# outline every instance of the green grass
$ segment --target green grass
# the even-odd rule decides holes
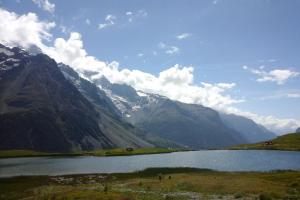
[[[235,150],[245,150],[251,149],[255,150],[256,149],[261,150],[259,149],[268,150],[279,150],[296,151],[300,151],[300,133],[292,133],[281,136],[280,136],[275,139],[271,140],[274,143],[271,145],[265,145],[265,143],[263,142],[258,143],[254,144],[248,144],[231,147],[228,149]]]
[[[28,150],[4,150],[0,151],[0,158],[21,157],[29,157],[48,156],[125,156],[132,155],[151,154],[168,153],[180,151],[184,151],[186,149],[177,149],[157,148],[141,148],[135,149],[132,151],[127,151],[126,149],[122,148],[118,148],[116,149],[109,149],[105,150],[101,149],[102,150],[87,151],[68,153],[55,153],[39,152]]]
[[[79,153],[54,153],[44,152],[40,152],[29,150],[0,150],[0,158],[4,158],[21,157],[33,157],[50,156],[79,156],[83,154]]]
[[[80,199],[119,200],[182,200],[193,199],[196,195],[200,199],[209,199],[218,197],[218,199],[300,199],[300,171],[253,172],[220,172],[202,169],[184,168],[153,168],[143,171],[134,173],[112,174],[69,175],[65,176],[56,176],[52,177],[46,176],[17,177],[13,178],[4,178],[0,179],[0,199],[10,200],[17,199],[26,199],[30,200],[39,199],[59,199],[63,200]]]
[[[132,155],[151,154],[169,153],[179,151],[183,151],[183,149],[176,149],[158,148],[141,148],[135,149],[132,151],[127,151],[126,149],[122,148],[117,148],[119,149],[102,150],[98,150],[82,153],[86,155],[101,156],[118,156],[127,155],[125,156]]]

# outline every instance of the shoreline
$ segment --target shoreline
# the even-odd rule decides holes
[[[119,149],[114,149],[98,150],[82,152],[66,153],[60,153],[40,152],[28,150],[0,150],[0,159],[13,158],[18,158],[39,157],[69,157],[90,156],[101,157],[122,156],[128,156],[143,155],[160,154],[164,154],[176,152],[180,152],[193,151],[195,150],[183,149],[178,149],[156,148],[141,148],[135,149],[132,151],[126,151],[126,149],[125,149],[117,148]]]
[[[218,170],[207,168],[185,167],[150,167],[142,170],[133,171],[129,172],[122,172],[100,173],[102,172],[96,173],[79,173],[67,174],[45,175],[22,175],[3,177],[0,176],[0,180],[3,179],[27,178],[40,177],[50,178],[53,177],[71,177],[92,176],[100,175],[111,176],[116,176],[114,175],[121,176],[145,176],[161,174],[185,173],[200,173],[211,172],[229,174],[272,174],[290,172],[300,173],[300,169],[296,170],[297,169],[279,169],[275,170],[257,171],[226,171]]]
[[[231,148],[219,149],[206,149],[194,150],[175,149],[163,151],[136,152],[116,153],[111,153],[105,154],[106,151],[113,151],[116,149],[106,150],[102,150],[100,151],[105,153],[90,152],[74,153],[55,153],[37,152],[27,153],[23,154],[23,153],[19,154],[18,151],[22,152],[24,150],[7,150],[9,151],[4,150],[0,150],[0,160],[2,159],[15,158],[25,158],[46,157],[78,157],[82,156],[101,157],[105,157],[126,156],[149,155],[160,154],[166,154],[180,152],[206,151],[279,151],[296,152],[300,152],[300,150],[287,149],[283,149],[261,148],[247,148],[233,147],[229,147]],[[13,155],[6,155],[6,153],[10,154],[13,153]]]

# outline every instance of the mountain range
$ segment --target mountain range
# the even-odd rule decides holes
[[[139,131],[130,124],[125,122],[114,116],[114,112],[109,112],[110,108],[110,101],[106,102],[105,97],[102,99],[98,99],[99,106],[94,106],[62,73],[54,60],[43,54],[32,55],[18,48],[8,48],[0,45],[0,136],[0,149],[29,149],[41,151],[53,151],[62,152],[82,150],[89,150],[99,148],[106,148],[125,147],[130,146],[135,147],[154,146],[138,137]]]
[[[241,116],[220,113],[210,108],[195,104],[188,104],[172,100],[166,97],[135,90],[133,87],[124,84],[112,83],[103,76],[97,79],[92,79],[90,73],[80,74],[70,67],[62,63],[57,64],[54,60],[47,56],[38,52],[34,53],[28,52],[16,47],[12,48],[0,45],[0,149],[28,149],[42,151],[65,152],[72,151],[122,147],[149,147],[153,146],[174,147],[185,147],[193,149],[207,149],[218,148],[245,143],[257,142],[276,137],[275,134],[251,120]]]
[[[103,75],[100,79],[90,79],[109,96],[112,101],[119,110],[123,119],[131,123],[141,129],[163,138],[170,140],[187,147],[197,149],[218,148],[232,145],[233,144],[250,143],[267,140],[277,136],[261,125],[256,124],[253,120],[240,116],[230,114],[220,113],[210,108],[195,104],[188,104],[177,101],[171,100],[164,96],[137,91],[130,86],[124,84],[110,83]]]

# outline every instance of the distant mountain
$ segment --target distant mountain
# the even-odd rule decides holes
[[[276,137],[276,135],[272,132],[268,130],[264,127],[261,125],[256,124],[254,121],[245,117],[240,116],[232,114],[230,114],[220,113],[221,118],[227,126],[237,131],[238,132],[246,139],[247,143],[254,143],[272,139]]]
[[[236,144],[246,143],[247,142],[243,136],[238,132],[224,124],[218,113],[212,109],[200,105],[192,104],[187,104],[176,101],[173,101],[163,96],[141,92],[136,90],[130,86],[123,84],[111,84],[104,76],[99,79],[94,81],[112,100],[112,101],[119,110],[121,114],[121,116],[129,122],[145,131],[149,132],[153,135],[169,140],[189,148],[198,149],[219,148]]]
[[[91,95],[92,93],[81,94],[71,81],[65,78],[54,60],[43,54],[34,55],[26,52],[18,48],[10,48],[0,45],[0,149],[30,149],[40,151],[63,152],[79,150],[89,150],[97,148],[132,147],[136,147],[153,146],[139,137],[138,138],[139,131],[129,124],[121,120],[113,104],[96,88],[78,77],[78,80],[82,82],[81,86],[88,89],[84,91],[95,90],[97,94],[96,96]],[[117,113],[111,112],[113,109]]]
[[[296,129],[296,133],[300,133],[300,127]]]

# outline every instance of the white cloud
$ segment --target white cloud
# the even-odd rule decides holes
[[[183,33],[181,34],[176,36],[177,39],[180,40],[186,39],[192,35],[189,33]]]
[[[143,57],[145,55],[142,53],[137,54],[138,57]]]
[[[299,74],[299,72],[294,71],[287,69],[277,69],[269,71],[262,70],[264,69],[264,66],[260,66],[259,69],[250,68],[246,66],[242,67],[246,70],[248,70],[252,73],[257,75],[259,78],[255,79],[259,82],[275,82],[279,85],[281,85],[283,84],[290,79],[298,76]]]
[[[135,12],[133,12],[129,11],[125,13],[128,18],[128,22],[133,22],[135,19],[140,18],[144,18],[148,16],[148,13],[144,10],[139,10]]]
[[[265,63],[270,62],[268,63],[273,63],[277,61],[277,60],[272,58],[270,59],[265,59],[267,60],[263,59],[257,61],[259,62],[261,62]]]
[[[263,100],[278,99],[287,98],[291,99],[300,98],[300,93],[298,92],[279,92],[279,93],[272,95],[260,97],[260,98],[258,99]]]
[[[167,45],[164,43],[161,42],[158,44],[159,48],[164,49],[166,54],[170,54],[170,55],[179,53],[180,51],[180,49],[178,47],[174,46]]]
[[[47,54],[58,62],[63,62],[69,65],[79,72],[84,76],[84,71],[92,71],[98,73],[89,78],[94,81],[104,75],[112,82],[117,83],[125,83],[132,86],[137,89],[147,92],[160,94],[168,97],[171,99],[187,103],[201,104],[219,110],[233,113],[245,116],[250,118],[257,122],[262,124],[274,131],[286,132],[294,129],[300,125],[300,121],[295,119],[280,119],[273,116],[261,116],[250,112],[238,110],[234,105],[245,100],[235,98],[228,94],[228,91],[236,87],[236,83],[211,83],[203,82],[199,84],[194,83],[193,66],[181,66],[177,64],[161,72],[157,76],[138,70],[131,70],[124,68],[120,69],[118,62],[105,63],[92,56],[89,56],[84,47],[80,33],[73,32],[68,39],[60,38],[55,39],[53,46],[48,46],[42,42],[51,38],[50,30],[56,24],[38,20],[35,14],[31,13],[19,16],[14,13],[0,9],[0,42],[11,45],[16,45],[29,46],[34,43]],[[167,45],[161,44],[165,48]]]
[[[244,65],[242,68],[245,70],[249,69],[248,68],[248,66]]]
[[[52,13],[55,11],[55,4],[49,2],[49,0],[31,0],[41,8],[44,10],[49,12]]]
[[[48,31],[55,26],[55,23],[53,22],[40,21],[35,13],[30,13],[19,16],[13,12],[9,12],[5,10],[0,8],[0,42],[5,44],[9,46],[21,46],[26,48],[33,44],[40,46],[44,46],[42,41],[45,40],[49,41],[52,36]]]
[[[137,16],[143,17],[147,17],[148,15],[148,13],[144,10],[140,10],[137,12]]]
[[[166,50],[167,55],[168,54],[172,54],[170,55],[178,53],[180,49],[178,47],[174,46],[170,46],[169,49]]]
[[[300,94],[298,93],[288,93],[287,96],[289,98],[300,98]]]
[[[85,21],[86,24],[89,25],[91,24],[90,18],[89,20],[88,17]]]
[[[106,16],[105,19],[105,23],[102,23],[98,25],[98,29],[102,29],[107,27],[112,26],[115,24],[115,20],[118,18],[115,16],[110,14]]]
[[[69,35],[72,31],[73,27],[68,27],[64,25],[59,25],[59,29],[62,30],[60,31],[66,35]]]

